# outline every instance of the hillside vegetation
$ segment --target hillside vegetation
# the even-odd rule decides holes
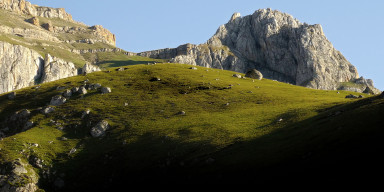
[[[306,167],[315,168],[313,173],[323,172],[345,160],[353,162],[361,157],[363,151],[370,154],[383,145],[372,145],[368,151],[364,147],[379,141],[375,139],[384,124],[379,115],[384,112],[382,99],[363,94],[366,99],[345,99],[352,92],[315,90],[269,80],[238,79],[232,76],[235,72],[197,67],[197,70],[190,69],[190,65],[172,64],[157,64],[155,65],[136,65],[126,66],[124,72],[114,68],[82,76],[78,76],[19,90],[14,100],[8,99],[6,94],[0,96],[0,122],[4,122],[17,111],[27,109],[32,112],[29,121],[33,121],[33,128],[22,132],[9,135],[0,142],[2,164],[18,159],[29,163],[34,157],[44,161],[41,167],[31,166],[39,175],[41,188],[47,190],[79,191],[92,188],[107,189],[113,186],[128,184],[133,185],[138,183],[175,181],[179,182],[205,181],[215,182],[240,180],[244,182],[248,180],[269,181],[276,179],[287,180],[294,179],[289,174],[303,171],[307,174]],[[55,111],[45,116],[39,111],[48,104],[53,96],[60,94],[64,91],[56,88],[60,86],[69,89],[80,86],[85,83],[90,84],[100,83],[102,86],[111,87],[112,93],[101,94],[99,90],[89,90],[86,95],[75,94],[65,104],[54,107]],[[105,120],[111,125],[105,136],[93,139],[89,131],[101,120]],[[53,183],[59,179],[66,183],[59,187]],[[82,118],[82,113],[90,109],[90,114]],[[322,163],[330,165],[321,170]],[[300,175],[301,179],[309,179]],[[123,65],[117,61],[117,66]],[[361,166],[355,166],[356,170]]]

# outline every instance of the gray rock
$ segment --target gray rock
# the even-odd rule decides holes
[[[173,49],[165,49],[150,51],[137,54],[153,58],[169,59],[173,63],[180,63],[220,69],[230,70],[242,73],[246,73],[246,69],[252,69],[256,68],[262,73],[265,78],[316,89],[331,90],[336,90],[341,82],[348,82],[359,77],[357,70],[341,53],[334,48],[332,44],[324,35],[321,25],[310,25],[300,22],[288,14],[269,9],[259,9],[251,15],[242,17],[238,14],[234,14],[227,24],[220,26],[215,35],[209,39],[206,43],[198,45],[186,44]],[[365,82],[366,84],[373,85],[371,80]]]
[[[263,77],[262,73],[259,71],[255,69],[251,69],[253,70],[248,70],[245,75],[245,77],[248,77],[249,78],[261,80]]]
[[[83,67],[81,71],[81,74],[88,74],[94,72],[101,71],[101,69],[97,66],[87,63],[83,66]]]
[[[52,98],[50,102],[50,105],[54,106],[58,106],[64,104],[66,102],[66,98],[60,95],[59,95],[52,97]]]
[[[83,112],[81,117],[82,119],[86,117],[86,116],[90,114],[90,110],[88,108],[87,110]]]
[[[233,74],[233,77],[239,78],[243,78],[242,77],[240,74]]]
[[[188,69],[197,70],[197,68],[195,67],[191,67]]]
[[[78,91],[79,94],[83,94],[83,95],[87,94],[87,91],[85,87],[83,86],[81,86]]]
[[[93,88],[96,89],[98,89],[102,87],[101,84],[97,83],[95,84],[93,84]]]
[[[45,107],[41,110],[42,115],[43,114],[46,115],[55,111],[55,109],[53,107],[49,106]]]
[[[348,95],[344,98],[360,98],[358,96],[350,94],[351,95]]]
[[[177,113],[175,114],[177,115],[186,115],[186,112],[185,111],[181,111]]]
[[[381,91],[373,87],[367,86],[363,92],[364,93],[371,94],[372,95],[376,95],[381,93]]]
[[[151,82],[156,81],[161,81],[161,79],[156,77],[150,79]]]
[[[78,87],[73,87],[71,90],[73,94],[78,92],[80,88]]]
[[[33,127],[34,126],[34,122],[32,121],[27,121],[26,124],[25,124],[23,129],[24,131],[29,129]]]
[[[92,137],[100,137],[105,135],[105,130],[106,132],[109,128],[109,124],[106,120],[102,120],[104,121],[99,122],[96,126],[92,128],[90,134],[91,132]]]
[[[72,96],[72,90],[66,89],[68,90],[66,90],[61,94],[65,97],[68,98]]]
[[[107,87],[102,87],[101,89],[101,93],[106,94],[107,93],[111,93],[111,88]]]

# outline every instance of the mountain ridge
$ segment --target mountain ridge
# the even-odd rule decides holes
[[[368,87],[373,89],[377,95],[381,92],[370,84],[364,84],[358,90],[354,87],[340,86],[346,82],[355,82],[360,78],[356,68],[338,51],[334,48],[331,42],[326,38],[320,24],[311,25],[302,23],[289,14],[283,13],[276,10],[266,9],[258,9],[254,14],[243,17],[238,13],[233,14],[228,23],[220,26],[216,32],[206,43],[197,45],[188,44],[172,49],[163,49],[139,53],[139,55],[155,58],[169,59],[174,63],[182,63],[231,70],[244,73],[248,70],[252,69],[256,69],[262,72],[266,78],[274,79],[280,81],[311,88],[327,90],[334,90],[341,89],[362,92]]]

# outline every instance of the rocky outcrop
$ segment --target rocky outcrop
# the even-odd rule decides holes
[[[113,34],[108,30],[104,28],[100,25],[96,25],[89,28],[93,30],[93,33],[94,35],[106,40],[108,43],[114,46],[116,45],[116,38],[114,34]]]
[[[1,165],[0,182],[0,191],[5,192],[33,192],[38,190],[39,189],[37,185],[38,180],[39,178],[38,174],[34,171],[28,163],[24,163],[21,159],[18,159],[11,162]]]
[[[51,55],[47,54],[45,58],[44,70],[41,81],[42,83],[49,82],[73,76],[78,75],[78,70],[72,62],[68,62],[63,60],[59,58],[53,57]]]
[[[21,36],[25,38],[36,39],[54,42],[61,42],[57,37],[45,30],[41,29],[42,30],[30,28],[13,28],[6,26],[0,26],[0,33],[8,34],[12,35],[16,35]]]
[[[32,5],[30,2],[23,0],[0,0],[0,8],[14,12],[20,14],[24,14],[49,18],[58,18],[63,19],[69,21],[73,21],[72,16],[65,11],[65,9],[61,8],[57,8],[41,7],[36,5]]]
[[[86,74],[94,72],[101,71],[101,70],[98,66],[92,65],[88,63],[86,63],[81,70],[81,74]]]
[[[0,41],[0,94],[4,93],[41,83],[53,81],[77,75],[82,72],[82,69],[78,69],[74,64],[48,54],[44,58],[37,52],[28,48],[18,45],[14,45]],[[86,64],[83,68],[88,73],[99,71],[99,68],[90,64]]]
[[[155,58],[168,59],[172,62],[177,63],[182,63],[207,67],[219,68],[244,73],[251,69],[256,69],[262,73],[265,78],[267,78],[311,88],[329,90],[334,90],[338,88],[340,82],[349,82],[359,78],[357,70],[341,53],[334,48],[330,41],[326,38],[320,25],[310,25],[305,23],[301,23],[290,15],[269,9],[259,9],[254,14],[243,17],[237,12],[231,18],[227,24],[220,26],[215,35],[204,44],[196,45],[187,44],[174,49],[165,49],[141,53],[139,55]],[[368,82],[365,86],[369,86]]]
[[[8,92],[30,86],[35,84],[41,77],[44,65],[44,59],[38,53],[34,51],[19,45],[14,45],[0,41],[0,93]]]

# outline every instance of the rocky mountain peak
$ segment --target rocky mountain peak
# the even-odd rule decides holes
[[[233,14],[229,22],[233,22],[234,21],[238,18],[241,18],[241,14],[237,12]]]
[[[256,10],[252,15],[242,17],[239,13],[233,14],[229,22],[220,26],[214,35],[204,44],[197,45],[186,53],[172,55],[172,58],[166,58],[162,57],[162,59],[169,59],[173,62],[180,63],[225,69],[244,73],[251,69],[256,69],[264,74],[265,78],[271,79],[311,88],[329,90],[335,90],[341,88],[341,84],[348,82],[355,82],[359,77],[357,70],[339,51],[334,48],[332,44],[326,37],[323,31],[322,26],[318,24],[310,25],[306,23],[302,23],[291,15],[275,10],[269,8]],[[160,55],[163,56],[168,55],[161,52],[154,51],[141,54],[156,58]],[[372,85],[364,84],[366,87]]]

